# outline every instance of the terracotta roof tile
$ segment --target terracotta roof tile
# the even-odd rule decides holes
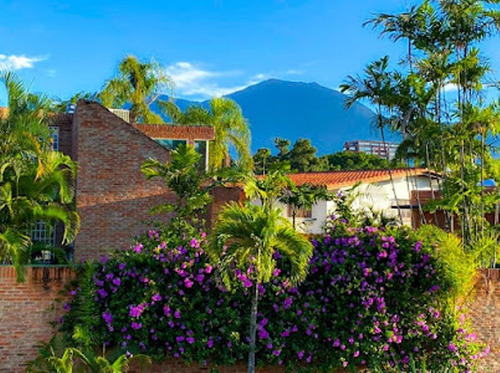
[[[369,183],[390,180],[389,170],[383,169],[385,170],[371,170],[349,171],[308,172],[302,173],[288,174],[289,178],[298,186],[305,184],[319,186],[323,186],[330,190],[353,185],[357,182]],[[408,169],[392,169],[392,176],[395,178],[405,177],[408,173]],[[426,175],[427,170],[422,168],[417,169],[412,169],[410,175]]]

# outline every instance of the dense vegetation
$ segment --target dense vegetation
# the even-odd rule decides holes
[[[257,315],[257,356],[260,364],[279,364],[296,368],[355,366],[408,368],[410,363],[426,361],[428,369],[441,369],[446,366],[456,366],[460,371],[469,369],[483,353],[473,341],[474,337],[456,317],[454,307],[448,306],[449,294],[456,294],[457,287],[453,270],[442,261],[431,244],[419,241],[415,234],[405,229],[391,229],[371,227],[351,227],[341,220],[332,220],[325,234],[313,240],[314,252],[309,264],[309,274],[303,283],[294,287],[290,281],[290,262],[276,252],[273,257],[276,264],[269,282],[258,285],[259,307]],[[115,253],[83,268],[74,288],[61,327],[70,341],[75,329],[86,331],[95,346],[103,345],[112,350],[146,353],[159,359],[171,356],[207,364],[231,364],[246,357],[250,341],[249,326],[250,295],[255,285],[251,267],[245,269],[234,262],[227,275],[231,277],[231,291],[221,282],[217,264],[210,261],[206,254],[207,236],[203,233],[180,237],[152,229],[129,249]]]
[[[342,151],[318,157],[316,154],[317,150],[308,139],[298,139],[290,149],[291,141],[280,138],[275,138],[275,146],[277,151],[274,156],[269,148],[264,148],[258,149],[253,158],[255,173],[260,175],[265,174],[270,170],[286,165],[290,167],[290,172],[330,171],[347,170],[387,169],[390,167],[397,167],[403,165],[396,162],[390,162],[385,159],[375,155],[364,153],[358,153],[346,151]]]
[[[497,34],[500,26],[500,13],[494,5],[499,1],[463,0],[425,1],[400,14],[379,14],[365,24],[381,30],[381,36],[387,36],[395,42],[404,41],[408,48],[404,60],[393,68],[387,55],[367,65],[362,75],[349,76],[341,87],[342,91],[349,94],[348,106],[357,101],[369,102],[375,109],[377,116],[377,126],[384,142],[384,131],[388,128],[399,132],[403,140],[398,150],[398,157],[406,162],[425,166],[441,173],[442,179],[440,186],[441,197],[432,203],[431,210],[442,209],[446,216],[446,230],[453,232],[455,218],[459,223],[461,236],[469,250],[479,245],[495,247],[498,236],[484,219],[485,212],[493,212],[500,197],[498,190],[487,194],[483,186],[486,177],[500,182],[500,161],[492,157],[492,146],[490,140],[500,132],[500,112],[498,102],[488,103],[484,96],[484,88],[494,81],[487,59],[481,53],[479,48],[482,41]]]
[[[62,224],[64,231],[63,244],[71,243],[79,228],[79,219],[73,205],[74,195],[73,183],[76,175],[76,164],[67,156],[52,150],[51,136],[47,124],[51,109],[49,100],[42,96],[27,92],[21,81],[11,73],[0,74],[0,80],[5,86],[8,96],[8,110],[0,116],[0,263],[13,263],[17,270],[18,280],[22,280],[24,276],[22,265],[34,261],[37,255],[46,250],[57,253],[61,251],[53,247],[34,243],[31,236],[34,225],[40,222],[46,225],[48,232],[58,223]],[[60,261],[65,261],[65,255],[58,255]]]

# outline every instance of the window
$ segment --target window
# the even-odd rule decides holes
[[[301,208],[297,208],[296,211],[296,218],[312,218],[312,209]],[[288,217],[292,217],[293,215],[293,209],[292,205],[287,205],[287,213]]]
[[[55,126],[49,126],[50,135],[52,139],[52,146],[54,151],[59,151],[59,127]]]
[[[200,164],[200,169],[202,170],[206,170],[208,166],[208,156],[207,152],[208,150],[207,141],[203,140],[198,140],[194,142],[194,144],[195,150],[201,155]]]
[[[31,234],[32,241],[35,243],[40,243],[55,246],[55,231],[54,227],[50,227],[44,221],[38,221],[33,227]]]
[[[186,140],[182,140],[164,139],[155,139],[156,142],[169,150],[173,150],[177,148],[178,146],[182,144],[184,145],[188,142]]]

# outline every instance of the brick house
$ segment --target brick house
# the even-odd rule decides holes
[[[54,148],[72,157],[80,165],[76,181],[76,208],[81,220],[80,231],[74,243],[74,260],[94,258],[111,248],[118,248],[129,245],[133,237],[144,232],[150,226],[147,222],[152,219],[149,213],[150,208],[174,197],[173,192],[169,191],[160,180],[147,181],[141,171],[141,165],[148,157],[156,158],[163,162],[169,160],[169,150],[181,143],[191,143],[201,154],[206,166],[208,159],[208,142],[214,139],[214,128],[204,126],[150,125],[131,124],[116,115],[98,103],[81,100],[72,114],[61,114],[53,118],[50,127],[54,141]]]

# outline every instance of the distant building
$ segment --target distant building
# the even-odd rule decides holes
[[[348,141],[344,143],[344,150],[354,152],[360,153],[361,152],[365,153],[379,156],[387,160],[387,155],[389,155],[389,160],[394,158],[399,144],[395,143],[386,142],[385,144],[380,141],[367,141],[357,140],[355,141]]]

